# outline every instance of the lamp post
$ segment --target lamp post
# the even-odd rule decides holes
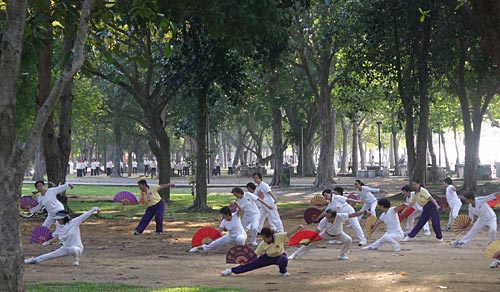
[[[383,170],[381,162],[381,150],[382,146],[381,139],[380,128],[382,121],[378,118],[376,122],[378,129],[378,142],[379,160],[379,166],[380,176],[383,176]]]

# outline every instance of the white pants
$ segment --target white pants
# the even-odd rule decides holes
[[[47,212],[47,218],[46,216],[45,220],[42,225],[43,226],[47,228],[49,228],[52,224],[54,221],[55,213],[53,213]]]
[[[452,204],[449,204],[450,211],[449,216],[447,227],[450,228],[453,226],[453,222],[456,217],[457,217],[459,212],[462,205],[461,201],[456,203]]]
[[[260,213],[259,231],[263,228],[266,217],[267,218],[270,226],[273,231],[278,232],[284,232],[284,230],[282,222],[278,212],[277,206],[275,204],[271,204],[267,203],[273,207],[273,209],[271,210],[264,206],[260,206],[260,210],[261,214]]]
[[[327,235],[324,231],[319,234],[322,238],[322,240],[310,243],[307,245],[303,245],[292,254],[296,258],[300,258],[309,251],[312,247],[321,242],[327,240],[337,240],[341,242],[341,246],[340,255],[345,255],[349,250],[352,243],[352,239],[350,236],[343,232],[334,236]]]
[[[376,210],[377,202],[376,200],[369,203],[365,201],[360,211],[369,210],[372,215],[375,216],[376,216]],[[357,217],[360,222],[361,218],[362,220],[363,214]]]
[[[257,235],[261,230],[260,228],[259,230],[260,220],[260,214],[247,214],[245,213],[242,219],[242,224],[246,231],[250,230],[249,226],[251,225],[251,241],[252,243],[256,242]]]
[[[390,244],[393,248],[393,250],[398,250],[400,246],[399,242],[403,239],[404,235],[405,234],[401,231],[397,231],[399,232],[386,232],[382,235],[383,236],[370,245],[369,246],[369,247],[376,248],[380,247],[382,244],[386,243]]]
[[[460,241],[461,241],[465,244],[466,244],[472,240],[472,238],[486,226],[490,227],[489,228],[489,243],[495,240],[496,236],[497,228],[497,222],[496,218],[487,218],[485,221],[481,218],[476,221],[472,227],[467,233]]]
[[[38,263],[49,260],[65,256],[74,255],[75,259],[79,258],[83,251],[83,248],[82,248],[78,246],[63,246],[49,253],[44,254],[37,257],[36,256],[34,260]]]
[[[412,214],[408,216],[407,220],[406,229],[408,232],[412,230],[413,228],[415,219],[422,213],[422,209],[415,209],[415,210]],[[430,230],[428,222],[426,222],[423,227],[424,232],[430,232]]]
[[[207,245],[203,243],[202,247],[204,251],[207,251],[219,246],[228,244],[245,245],[245,242],[247,238],[247,233],[242,233],[244,234],[239,234],[235,237],[234,237],[229,234],[227,234],[213,241]]]

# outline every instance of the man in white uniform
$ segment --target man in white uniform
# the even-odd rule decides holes
[[[43,207],[47,210],[47,216],[42,226],[49,228],[51,225],[57,212],[65,210],[64,206],[57,198],[57,194],[63,192],[69,188],[73,189],[73,185],[69,183],[66,183],[60,186],[51,188],[45,189],[45,185],[44,181],[35,181],[35,187],[41,194],[36,198],[39,204],[31,209],[30,208],[30,212],[33,213],[37,211]]]
[[[390,201],[386,198],[382,198],[378,200],[378,206],[382,209],[383,213],[382,213],[377,221],[371,229],[374,231],[381,222],[385,223],[387,228],[385,233],[378,240],[362,249],[369,250],[375,250],[379,248],[382,244],[387,243],[391,244],[394,252],[400,252],[400,246],[399,242],[404,238],[404,234],[399,221],[398,212],[404,208],[404,204],[396,207],[390,207]]]
[[[189,250],[190,253],[198,252],[200,248],[204,251],[207,251],[219,246],[229,244],[244,245],[247,238],[247,235],[245,231],[241,222],[240,216],[243,211],[241,207],[236,203],[238,211],[231,213],[230,207],[226,206],[222,207],[220,211],[223,219],[220,224],[220,231],[222,232],[227,231],[228,233],[221,237],[215,240],[208,244],[203,244],[200,246],[194,247]]]
[[[446,199],[448,203],[450,210],[449,218],[448,223],[444,230],[449,232],[452,228],[453,223],[456,217],[457,217],[462,205],[462,203],[459,198],[457,194],[456,189],[452,182],[451,178],[447,177],[443,181],[446,187]]]
[[[26,264],[36,264],[48,260],[69,255],[73,255],[73,265],[78,267],[80,256],[83,251],[83,246],[80,233],[80,228],[81,223],[92,215],[95,211],[99,212],[99,208],[95,207],[85,213],[73,219],[72,220],[66,211],[62,211],[57,213],[54,218],[57,220],[56,229],[51,240],[43,243],[43,245],[49,245],[55,238],[59,238],[63,246],[52,252],[24,260]]]
[[[260,231],[263,227],[265,219],[267,218],[270,226],[273,231],[279,233],[284,231],[283,225],[280,216],[278,212],[277,203],[277,198],[272,194],[271,189],[268,184],[262,181],[262,174],[257,172],[253,174],[253,179],[257,186],[254,194],[255,194],[269,205],[273,207],[272,211],[267,208],[260,208],[261,214],[259,228]]]

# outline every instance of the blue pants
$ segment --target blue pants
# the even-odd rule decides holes
[[[281,255],[276,257],[270,257],[266,254],[259,256],[256,261],[248,264],[235,267],[231,269],[234,274],[238,274],[243,273],[260,268],[272,265],[279,265],[279,272],[283,274],[287,272],[288,259],[285,253]]]
[[[159,200],[161,201],[152,206],[146,208],[146,210],[139,223],[135,231],[142,233],[148,225],[154,216],[155,217],[156,227],[156,232],[163,232],[163,221],[165,209],[165,204],[163,200]]]
[[[439,239],[443,238],[441,231],[439,213],[434,203],[429,201],[424,207],[421,215],[417,223],[408,235],[411,238],[415,237],[429,219],[430,217],[432,221],[432,227],[436,235],[436,238]]]

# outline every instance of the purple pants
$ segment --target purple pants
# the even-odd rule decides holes
[[[154,216],[155,217],[156,227],[156,232],[163,232],[163,223],[165,208],[165,204],[163,200],[159,200],[161,201],[152,206],[146,208],[145,212],[135,230],[136,231],[140,233],[142,233],[148,225]]]
[[[234,274],[238,274],[243,273],[260,268],[272,265],[279,265],[279,272],[283,274],[287,272],[287,268],[288,260],[287,256],[284,252],[282,255],[275,257],[270,257],[266,254],[259,256],[256,261],[245,265],[241,265],[231,269]]]
[[[441,231],[439,213],[434,203],[433,202],[429,202],[423,207],[423,211],[417,223],[408,235],[411,238],[415,237],[429,219],[430,217],[432,221],[432,227],[436,235],[436,238],[439,239],[443,238]]]

